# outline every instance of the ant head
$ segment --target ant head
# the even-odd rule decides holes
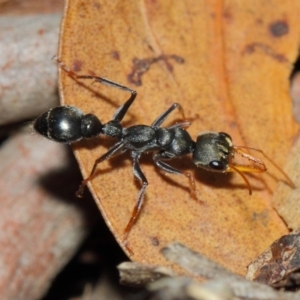
[[[35,120],[33,125],[35,130],[40,134],[47,138],[57,142],[64,143],[72,143],[79,140],[83,138],[88,138],[96,136],[100,134],[102,129],[102,125],[98,118],[92,114],[84,115],[82,111],[75,107],[69,106],[60,106],[49,110],[45,113],[40,116]]]
[[[227,172],[229,168],[229,157],[233,152],[233,146],[231,137],[227,134],[222,132],[206,132],[198,135],[195,147],[193,154],[193,160],[196,166],[204,168],[210,171],[223,172]]]

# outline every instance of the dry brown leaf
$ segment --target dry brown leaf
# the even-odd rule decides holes
[[[125,119],[125,125],[149,124],[174,102],[179,102],[183,107],[187,116],[195,119],[188,131],[195,140],[198,132],[210,130],[228,132],[236,144],[261,148],[280,165],[284,164],[294,136],[298,128],[292,117],[289,93],[289,76],[298,51],[300,24],[298,20],[299,2],[259,1],[209,1],[93,1],[74,0],[68,1],[62,31],[59,55],[63,61],[75,71],[81,74],[96,74],[130,86],[138,91],[138,97]],[[226,175],[211,173],[195,168],[189,158],[184,158],[174,163],[179,169],[194,170],[198,196],[205,204],[197,204],[190,196],[188,183],[179,176],[165,175],[154,167],[150,155],[143,155],[142,168],[150,183],[141,215],[129,236],[129,243],[134,253],[130,258],[144,263],[161,265],[168,263],[159,255],[159,248],[176,240],[207,256],[233,271],[244,275],[248,263],[276,239],[288,232],[285,224],[272,208],[271,196],[281,175],[268,163],[268,174],[248,176],[255,193],[250,197],[242,178],[236,174]],[[140,186],[139,182],[134,183],[129,155],[123,155],[102,164],[90,187],[108,225],[122,246],[123,231],[130,217]],[[88,82],[81,85],[62,73],[61,84],[62,103],[79,107],[86,113],[94,113],[104,122],[110,120],[116,108],[125,102],[129,95],[121,91]],[[113,141],[101,138],[80,143],[74,149],[84,175],[89,173],[95,159],[113,145]],[[145,63],[140,86],[135,86],[132,77],[138,59]],[[173,54],[185,60],[183,64],[175,60],[161,59],[151,64],[147,64],[151,59]],[[99,93],[104,97],[97,97],[94,91]],[[174,120],[178,120],[179,115],[174,114]]]
[[[299,219],[300,211],[299,201],[300,199],[299,188],[294,189],[288,189],[285,185],[280,183],[274,196],[273,200],[273,204],[276,209],[280,215],[285,221],[288,227],[294,230],[300,229],[300,217]],[[292,149],[288,157],[288,162],[285,169],[295,181],[297,187],[299,187],[300,179],[299,175],[300,165],[300,146],[299,133],[296,138]],[[300,73],[298,72],[293,75],[291,82],[291,97],[293,101],[293,112],[295,120],[299,123],[300,119],[300,77]]]
[[[300,212],[299,201],[300,199],[299,188],[293,189],[288,189],[284,184],[280,183],[277,189],[273,199],[273,204],[276,209],[280,215],[285,221],[288,227],[294,230],[300,228]],[[299,175],[300,165],[300,141],[298,137],[297,140],[291,151],[287,165],[285,169],[294,179],[296,186],[299,186],[300,179]]]

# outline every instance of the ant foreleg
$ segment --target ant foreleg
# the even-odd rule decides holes
[[[202,201],[197,198],[196,193],[196,189],[195,180],[192,174],[189,172],[179,170],[169,165],[162,161],[162,160],[171,159],[169,158],[163,157],[161,153],[158,153],[153,156],[153,160],[156,165],[157,166],[161,169],[169,173],[175,174],[178,175],[183,175],[188,178],[190,188],[190,192],[193,199],[200,203],[202,203]]]
[[[137,201],[136,202],[129,221],[127,225],[124,230],[123,244],[124,244],[128,251],[132,253],[131,249],[127,246],[128,240],[128,236],[142,208],[145,192],[148,185],[148,182],[140,167],[139,163],[140,155],[141,157],[141,152],[132,151],[131,154],[133,161],[133,172],[135,177],[142,181],[143,186],[142,187],[139,192]]]
[[[186,120],[186,118],[183,109],[181,105],[177,103],[174,103],[163,113],[153,122],[151,126],[154,127],[159,127],[165,120],[170,114],[173,111],[177,108],[178,108],[181,114],[183,119]]]
[[[97,159],[95,161],[92,169],[88,177],[82,181],[82,182],[77,192],[76,191],[76,196],[81,198],[85,187],[89,181],[91,181],[93,177],[96,170],[98,164],[108,159],[118,151],[122,149],[125,145],[125,141],[121,141],[117,143],[112,147],[103,155]]]
[[[122,106],[118,108],[113,117],[113,120],[120,122],[123,118],[127,112],[129,108],[134,101],[137,95],[136,91],[118,83],[102,77],[90,75],[79,75],[77,74],[65,65],[59,58],[55,57],[55,58],[59,65],[61,69],[65,71],[70,77],[77,79],[91,79],[97,82],[110,86],[126,91],[131,93],[130,97]]]

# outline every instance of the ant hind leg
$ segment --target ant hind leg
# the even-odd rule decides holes
[[[124,230],[123,243],[123,244],[130,253],[133,254],[132,250],[128,247],[128,236],[139,215],[143,205],[144,201],[144,197],[148,183],[148,182],[145,176],[140,167],[139,162],[139,161],[141,154],[140,152],[132,151],[131,154],[133,161],[133,172],[135,177],[142,181],[142,187],[139,192],[137,201],[136,202],[129,221]]]
[[[99,163],[103,162],[103,161],[108,159],[117,152],[125,146],[125,145],[124,141],[121,141],[117,143],[112,147],[103,155],[97,159],[95,161],[92,169],[88,177],[82,181],[82,182],[76,194],[77,197],[81,198],[85,188],[88,182],[92,180],[93,177],[97,167]]]
[[[55,59],[62,70],[66,72],[68,75],[76,80],[81,79],[91,79],[97,82],[123,90],[131,93],[131,95],[129,99],[120,107],[117,110],[113,117],[113,120],[120,122],[124,117],[130,107],[134,101],[137,95],[136,91],[118,83],[102,77],[90,75],[79,75],[77,74],[64,64],[59,58],[55,57]]]

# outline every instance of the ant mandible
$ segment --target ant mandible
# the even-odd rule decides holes
[[[249,149],[259,152],[279,170],[287,180],[290,186],[295,186],[287,174],[261,150],[248,147],[234,146],[229,134],[222,132],[205,132],[198,135],[196,142],[192,140],[191,135],[185,130],[191,123],[187,121],[167,127],[160,126],[175,109],[179,109],[184,120],[185,118],[182,107],[178,103],[174,103],[150,125],[136,125],[125,128],[120,124],[137,95],[137,92],[123,85],[101,77],[88,75],[78,75],[57,59],[60,66],[68,75],[76,80],[83,79],[88,79],[129,92],[131,95],[127,101],[117,109],[112,119],[104,125],[94,114],[84,114],[78,107],[68,106],[59,106],[51,109],[37,118],[34,122],[34,129],[40,134],[49,139],[57,142],[70,144],[85,138],[92,138],[103,135],[117,139],[117,141],[106,153],[95,160],[93,167],[88,177],[82,182],[76,194],[80,198],[87,183],[92,180],[98,164],[108,159],[116,153],[129,151],[133,162],[133,173],[142,183],[130,220],[124,230],[123,245],[130,251],[127,245],[128,241],[128,236],[143,206],[143,201],[148,182],[140,167],[139,161],[142,154],[150,151],[154,151],[153,160],[156,166],[165,171],[173,174],[182,175],[188,179],[192,198],[197,201],[195,183],[194,178],[190,172],[178,170],[165,162],[172,159],[191,154],[195,165],[210,171],[226,173],[227,172],[237,172],[244,180],[251,196],[252,192],[252,187],[243,172],[256,172],[261,173],[267,170],[265,164],[260,160],[246,153],[243,149]],[[246,165],[236,164],[233,160],[235,152],[251,161],[254,164]]]

